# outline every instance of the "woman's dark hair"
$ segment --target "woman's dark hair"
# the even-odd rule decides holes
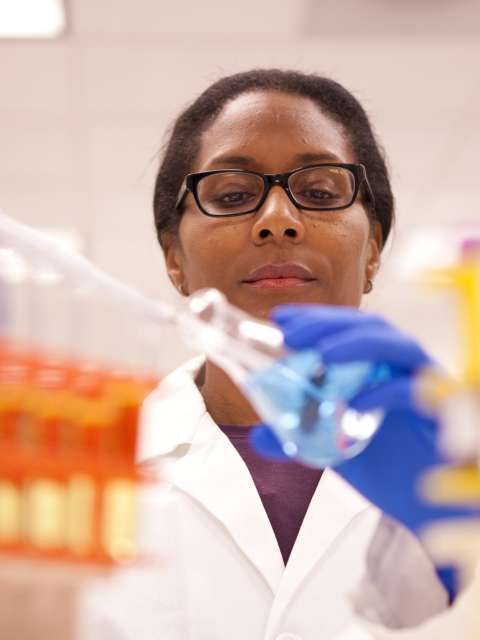
[[[388,173],[382,151],[377,142],[368,118],[363,108],[354,96],[337,82],[317,75],[276,69],[260,69],[240,73],[222,78],[205,90],[176,120],[156,178],[153,206],[156,230],[161,245],[164,232],[176,232],[182,214],[175,209],[176,199],[184,177],[190,172],[200,147],[201,136],[227,103],[243,93],[262,90],[272,90],[309,98],[318,105],[321,111],[342,125],[358,162],[365,165],[369,182],[375,198],[375,207],[367,207],[370,217],[380,223],[385,244],[394,219],[394,203]]]

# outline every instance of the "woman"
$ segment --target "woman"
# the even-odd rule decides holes
[[[309,469],[291,462],[269,460],[253,452],[247,442],[252,428],[259,420],[253,408],[223,372],[209,361],[196,360],[170,375],[145,404],[141,461],[162,471],[170,491],[172,514],[164,526],[176,528],[170,539],[170,573],[156,607],[162,608],[165,631],[157,637],[184,637],[209,640],[252,638],[336,638],[359,613],[391,628],[415,625],[446,607],[448,598],[433,566],[412,533],[386,517],[357,491],[351,475]],[[259,70],[227,77],[210,86],[176,121],[156,180],[154,201],[155,221],[170,280],[185,297],[206,286],[220,289],[232,303],[260,318],[267,318],[275,307],[292,302],[356,308],[372,286],[393,220],[393,201],[386,167],[366,115],[354,97],[337,83],[317,76],[278,70]],[[362,343],[362,313],[349,309],[346,317],[314,320],[313,325],[329,326],[329,340],[347,327],[358,329],[356,343]],[[367,330],[391,331],[402,348],[404,338],[380,320],[368,317]],[[407,378],[426,358],[416,345],[405,369]],[[287,312],[290,336],[303,315]]]

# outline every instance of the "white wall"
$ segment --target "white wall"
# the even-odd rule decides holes
[[[416,3],[397,3],[390,19],[374,0],[303,3],[298,0],[228,3],[217,0],[167,3],[159,0],[70,0],[70,33],[58,42],[0,42],[0,206],[20,220],[36,225],[71,227],[84,234],[88,255],[108,271],[150,294],[171,300],[176,297],[167,281],[152,225],[151,196],[159,148],[165,131],[177,112],[214,79],[237,70],[266,66],[288,67],[330,75],[350,88],[365,105],[387,150],[398,204],[398,225],[393,253],[400,250],[404,234],[418,225],[480,221],[477,171],[480,134],[478,115],[480,101],[478,15],[473,2],[459,3],[453,24],[451,3],[424,3],[416,21]],[[445,328],[451,307],[397,282],[388,260],[367,305],[379,309],[443,353],[449,352],[445,336],[454,337],[454,330]],[[166,370],[185,358],[186,351],[176,340],[163,338]],[[435,13],[435,28],[428,22],[429,11]]]

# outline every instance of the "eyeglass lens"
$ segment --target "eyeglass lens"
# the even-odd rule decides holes
[[[263,197],[264,189],[264,181],[260,176],[250,173],[230,172],[226,171],[221,173],[206,176],[199,181],[197,188],[198,198],[204,210],[212,215],[220,215],[237,214],[249,211],[255,208]],[[351,203],[355,189],[355,182],[354,175],[347,169],[340,167],[315,167],[297,171],[289,177],[288,184],[291,193],[298,206],[313,209],[320,209],[341,208],[347,206]]]

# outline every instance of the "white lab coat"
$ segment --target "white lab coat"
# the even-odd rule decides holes
[[[163,566],[143,573],[141,569],[122,572],[103,593],[90,590],[90,597],[114,638],[136,640],[334,640],[362,618],[375,621],[382,627],[399,628],[416,625],[446,608],[446,596],[433,567],[417,540],[406,530],[385,517],[332,470],[326,469],[314,494],[286,567],[269,521],[247,467],[231,443],[213,421],[193,380],[202,360],[196,359],[169,375],[144,403],[139,462],[163,474],[164,498],[151,506],[150,536]]]
[[[358,618],[353,621],[349,629],[336,638],[336,640],[450,640],[454,639],[465,640],[480,640],[480,568],[477,563],[470,581],[451,607],[425,621],[421,625],[406,629],[393,631],[380,626],[368,623],[364,619]]]

